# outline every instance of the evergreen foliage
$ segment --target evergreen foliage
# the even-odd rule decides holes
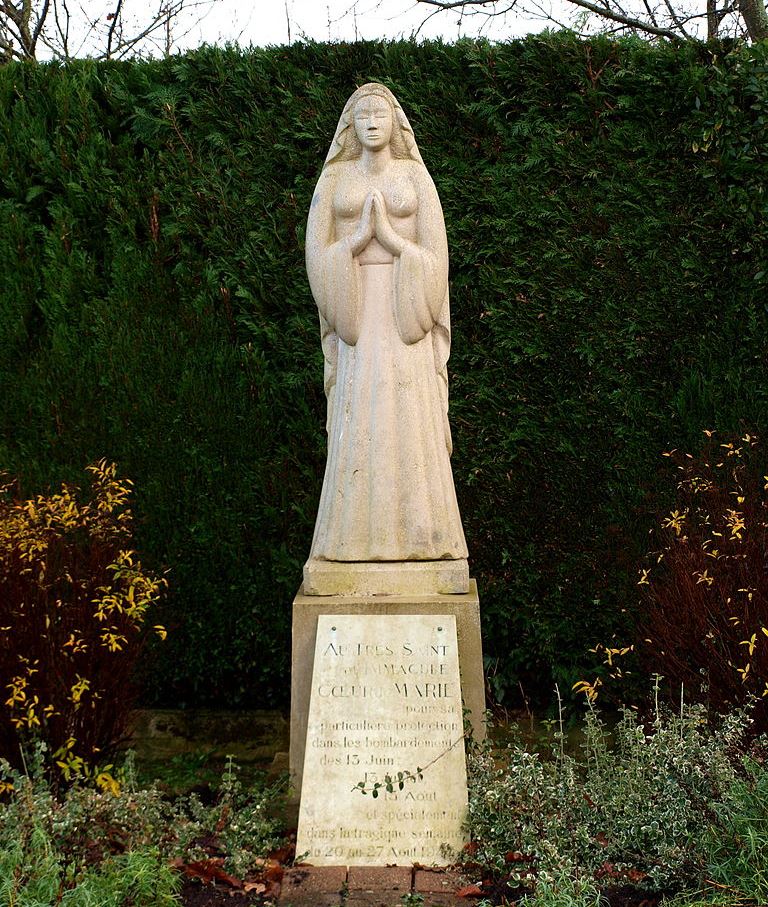
[[[0,465],[33,491],[78,477],[83,464],[105,456],[136,481],[137,546],[159,567],[170,566],[166,653],[151,679],[153,701],[258,703],[287,701],[290,606],[309,547],[325,459],[322,365],[317,318],[303,265],[304,226],[311,194],[343,103],[357,83],[378,79],[391,87],[408,115],[443,202],[451,250],[453,347],[450,369],[455,478],[473,567],[482,595],[485,645],[495,691],[548,696],[554,678],[567,686],[584,671],[587,647],[619,630],[637,603],[634,557],[645,549],[645,516],[661,449],[697,446],[703,427],[761,429],[768,420],[766,369],[768,48],[671,47],[546,34],[500,46],[481,42],[308,45],[252,50],[208,48],[168,60],[126,64],[8,65],[0,72]]]

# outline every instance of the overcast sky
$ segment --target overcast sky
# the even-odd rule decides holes
[[[385,39],[442,39],[449,42],[462,38],[486,37],[492,40],[503,40],[539,31],[547,27],[567,27],[574,8],[564,0],[523,0],[527,10],[540,10],[539,16],[515,14],[490,15],[483,9],[444,11],[413,0],[121,0],[121,28],[127,45],[125,53],[155,56],[188,51],[204,44],[238,43],[241,47],[280,45],[305,40],[328,42]],[[116,0],[71,0],[53,5],[55,11],[68,11],[71,19],[48,15],[44,40],[38,50],[40,59],[48,59],[61,53],[61,23],[66,24],[67,44],[66,56],[76,57],[101,56],[107,47],[107,35],[112,29]],[[134,47],[128,40],[144,33],[156,15],[160,25]],[[165,16],[169,7],[183,9],[169,20]],[[42,6],[43,0],[32,0]]]
[[[445,11],[411,0],[120,0],[124,54],[150,55],[183,52],[205,44],[238,43],[241,47],[279,45],[305,40],[324,42],[406,38],[454,40],[481,36],[501,41],[550,28],[575,27],[583,34],[604,26],[606,22],[563,0],[517,0],[515,13],[492,15],[485,8]],[[71,57],[100,56],[107,48],[107,34],[112,32],[116,0],[69,0],[69,4],[54,4],[53,9],[71,10],[66,55]],[[56,38],[60,20],[49,14],[45,34],[49,42],[39,51],[42,59],[61,53],[61,41]],[[161,25],[134,48],[129,39],[143,34],[155,15]],[[681,15],[701,4],[701,0],[674,0]],[[181,4],[182,11],[168,20],[165,13]],[[499,0],[500,7],[511,5],[512,0]],[[659,11],[663,0],[651,0]],[[647,5],[649,0],[635,0]]]
[[[199,44],[236,40],[243,46],[251,44],[262,46],[286,43],[303,39],[322,41],[348,41],[383,38],[442,38],[449,41],[481,34],[493,39],[502,39],[541,30],[547,24],[541,20],[523,20],[516,16],[490,18],[483,14],[461,15],[457,12],[439,12],[429,18],[430,8],[413,0],[250,0],[216,0],[201,22],[185,36],[181,24],[177,29],[177,46],[185,49]]]

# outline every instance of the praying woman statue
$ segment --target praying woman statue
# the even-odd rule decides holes
[[[465,574],[467,551],[451,472],[447,369],[450,341],[447,238],[439,197],[419,152],[409,122],[391,91],[379,83],[369,83],[356,90],[346,103],[313,196],[306,237],[306,263],[311,290],[319,310],[327,408],[328,457],[308,568],[322,562],[369,564],[385,562],[462,562]]]

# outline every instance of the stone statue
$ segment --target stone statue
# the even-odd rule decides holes
[[[306,594],[401,592],[466,592],[468,583],[467,552],[450,465],[451,439],[447,416],[448,398],[447,364],[450,342],[447,239],[439,197],[420,155],[409,122],[390,89],[371,82],[356,90],[346,103],[313,196],[306,237],[306,263],[311,289],[319,310],[327,402],[328,457],[310,558],[304,570]]]

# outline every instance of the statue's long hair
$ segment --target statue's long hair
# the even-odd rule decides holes
[[[423,165],[423,161],[420,154],[410,125],[406,116],[392,92],[381,83],[366,83],[360,87],[350,96],[343,109],[323,168],[334,162],[352,160],[361,156],[362,147],[354,129],[354,108],[358,101],[365,97],[376,96],[386,100],[392,112],[393,127],[390,142],[390,147],[394,158],[414,160]]]

